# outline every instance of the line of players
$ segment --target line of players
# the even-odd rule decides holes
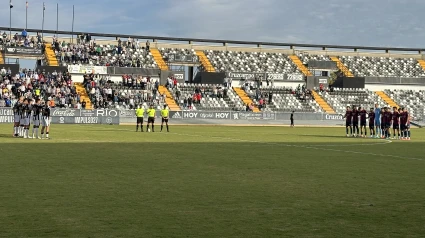
[[[411,118],[408,112],[405,108],[401,108],[393,107],[392,113],[389,107],[385,107],[381,109],[378,104],[375,104],[375,108],[371,108],[368,113],[365,108],[359,107],[357,109],[354,105],[351,109],[349,105],[344,116],[346,120],[346,133],[347,137],[367,137],[366,121],[369,120],[369,129],[371,138],[395,139],[406,140],[410,140],[410,122]],[[393,130],[393,138],[391,138],[391,126]],[[359,119],[360,121],[360,133],[359,130]]]
[[[143,121],[144,115],[147,114],[148,118],[146,130],[148,132],[150,132],[149,124],[150,126],[151,124],[152,132],[154,132],[154,125],[156,113],[156,111],[153,106],[151,106],[147,109],[145,114],[145,109],[144,110],[143,105],[141,105],[135,110],[135,114],[137,118],[136,125],[136,132],[138,132],[139,126],[140,123],[140,131],[143,132]],[[162,133],[164,122],[166,125],[167,132],[169,132],[168,119],[169,121],[169,110],[167,109],[167,105],[164,105],[164,107],[161,111],[162,122],[161,123],[161,131]]]
[[[43,101],[39,99],[34,100],[22,97],[20,97],[17,103],[16,102],[13,108],[14,116],[14,122],[13,137],[21,138],[44,139],[49,139],[50,121],[51,123],[50,114],[50,109],[48,105]],[[29,135],[30,125],[33,125],[32,131],[32,135]],[[41,138],[39,135],[39,129],[40,125],[42,126],[41,131]]]

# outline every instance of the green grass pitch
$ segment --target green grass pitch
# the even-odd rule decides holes
[[[425,232],[425,132],[421,129],[412,129],[412,141],[390,141],[375,139],[345,138],[344,128],[235,127],[213,126],[170,126],[171,133],[135,133],[135,126],[82,125],[52,125],[51,140],[11,139],[12,125],[0,125],[0,237],[327,237],[423,237]]]

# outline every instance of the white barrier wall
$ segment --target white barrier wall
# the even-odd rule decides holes
[[[419,85],[393,85],[375,84],[365,84],[365,88],[371,91],[382,91],[386,89],[395,90],[412,90],[416,91],[421,90],[425,90],[425,86]]]

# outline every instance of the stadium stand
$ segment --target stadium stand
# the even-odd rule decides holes
[[[316,55],[310,54],[307,52],[298,52],[297,54],[298,58],[302,61],[300,62],[305,65],[309,63],[310,60],[321,61],[331,61],[330,57],[326,55]]]
[[[123,41],[119,40],[116,45],[103,45],[97,44],[95,40],[91,41],[81,40],[77,43],[66,43],[65,41],[54,43],[54,47],[56,58],[58,59],[62,66],[81,64],[86,64],[100,66],[138,67],[141,68],[158,68],[158,66],[150,52],[143,48],[141,48],[139,44],[130,39],[129,41]]]
[[[347,106],[351,106],[353,105],[365,107],[366,109],[369,108],[374,107],[374,104],[377,103],[382,106],[388,106],[377,94],[373,92],[366,89],[358,89],[352,88],[354,89],[344,88],[333,88],[333,91],[328,91],[316,92],[326,100],[326,101],[332,108],[337,114],[344,114]]]
[[[303,93],[300,89],[295,90],[291,87],[283,87],[267,86],[256,89],[252,89],[248,87],[245,87],[245,90],[256,106],[257,106],[263,111],[270,111],[289,112],[293,111],[298,112],[318,112],[322,111],[317,103],[312,98],[309,91],[305,89]]]
[[[420,90],[416,91],[412,90],[385,90],[384,92],[399,105],[403,107],[406,107],[411,114],[414,118],[416,120],[424,120],[425,118],[425,90]]]
[[[346,56],[340,56],[339,58],[344,65],[356,76],[364,77],[365,76],[388,77],[425,77],[425,71],[416,59],[412,58],[400,58],[384,57]]]
[[[164,94],[159,93],[157,86],[159,85],[153,80],[141,84],[140,82],[123,80],[123,82],[113,82],[104,78],[94,78],[85,85],[90,98],[93,103],[95,109],[103,108],[108,109],[134,109],[139,105],[143,105],[144,108],[148,108],[150,105],[154,105],[159,110],[166,103]],[[127,76],[124,75],[123,78]]]
[[[217,72],[262,72],[285,73],[298,73],[300,72],[295,64],[291,60],[287,55],[280,53],[258,52],[247,52],[219,51],[208,50],[203,51]]]
[[[242,101],[235,93],[232,88],[228,88],[218,84],[213,85],[209,84],[201,84],[183,83],[172,89],[174,97],[178,99],[181,107],[186,110],[202,110],[225,111],[242,111],[246,110],[246,106]]]
[[[15,34],[11,36],[6,32],[0,33],[0,46],[12,47],[17,48],[33,48],[42,49],[44,46],[41,41],[41,37],[39,34],[35,36],[29,36],[25,30],[20,33],[21,34],[15,33]],[[5,62],[5,58],[2,51],[1,53],[0,51],[0,64],[4,64]]]

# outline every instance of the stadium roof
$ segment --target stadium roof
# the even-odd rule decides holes
[[[208,39],[190,38],[172,37],[150,36],[135,35],[121,34],[99,33],[91,32],[82,32],[60,31],[53,30],[31,29],[27,29],[27,32],[42,32],[46,34],[69,35],[74,35],[89,34],[92,36],[108,37],[113,38],[118,37],[123,38],[146,39],[151,39],[155,41],[161,40],[166,41],[189,42],[190,43],[194,42],[209,43],[231,44],[242,45],[272,46],[287,47],[294,48],[292,47],[312,48],[335,49],[351,49],[355,51],[360,50],[368,50],[383,51],[387,52],[392,51],[417,52],[422,53],[425,49],[425,48],[414,48],[392,47],[382,47],[364,46],[342,45],[311,44],[284,43],[272,42],[244,41],[226,40]],[[0,27],[0,30],[5,31],[21,32],[24,28],[18,28]]]

